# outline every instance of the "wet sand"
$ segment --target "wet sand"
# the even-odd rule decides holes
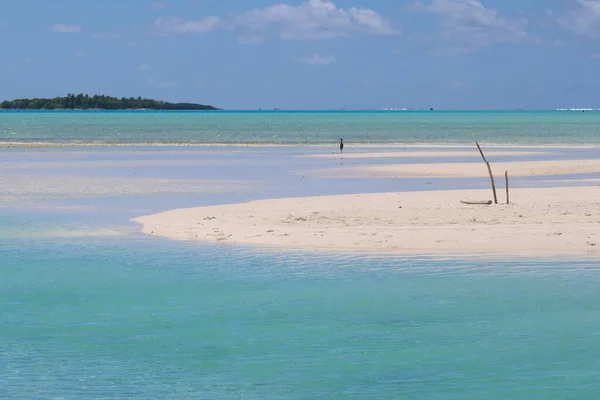
[[[366,178],[370,177],[379,178],[401,177],[406,178],[410,177],[415,178],[425,177],[434,178],[474,178],[488,176],[487,166],[480,160],[479,162],[465,163],[422,163],[369,165],[340,168],[321,169],[304,173],[324,178]],[[552,160],[530,161],[491,162],[492,170],[497,177],[503,175],[506,170],[511,177],[524,177],[600,173],[600,159],[584,159],[580,160]]]
[[[342,154],[337,152],[326,154],[311,154],[299,156],[306,158],[330,158],[359,159],[388,158],[421,158],[444,157],[471,157],[480,159],[480,154],[476,151],[449,151],[445,150],[433,151],[423,151],[406,150],[402,151],[385,151],[375,152],[371,151],[367,152],[349,152],[347,151]],[[540,151],[509,151],[495,150],[486,152],[488,156],[535,156],[549,154],[548,152]]]

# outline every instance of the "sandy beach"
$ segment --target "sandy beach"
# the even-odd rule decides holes
[[[338,152],[323,154],[310,154],[299,156],[305,158],[339,158],[342,156],[346,159],[362,159],[385,158],[422,158],[445,157],[472,157],[480,160],[480,154],[476,151],[464,151],[456,150],[452,151],[444,150],[425,151],[406,150],[402,151],[376,151],[350,152],[346,151],[343,155]],[[549,154],[547,151],[498,150],[487,151],[488,156],[533,156]]]
[[[369,165],[353,167],[322,169],[306,172],[308,174],[321,177],[334,178],[381,177],[379,178],[400,177],[460,178],[468,178],[485,177],[488,173],[485,164],[481,161],[469,163],[427,163]],[[503,175],[506,170],[513,177],[525,177],[595,173],[600,172],[600,159],[584,159],[580,160],[552,160],[532,161],[490,162],[495,175]]]
[[[143,232],[155,236],[183,240],[194,240],[291,248],[409,253],[483,252],[512,254],[525,253],[556,254],[594,252],[600,239],[600,190],[596,187],[519,189],[511,192],[512,203],[495,205],[464,205],[460,200],[488,200],[492,198],[490,190],[466,190],[367,194],[264,200],[238,204],[175,210],[134,219],[143,225]],[[503,192],[499,198],[504,201]]]

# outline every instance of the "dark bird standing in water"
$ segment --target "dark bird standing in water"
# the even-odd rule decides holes
[[[344,143],[343,144],[343,139],[340,139],[340,152],[343,153]]]

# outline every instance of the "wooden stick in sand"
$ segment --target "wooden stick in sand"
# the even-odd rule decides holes
[[[476,142],[476,145],[487,167],[491,181],[491,183],[494,199],[494,203],[498,205],[496,190],[493,174],[491,168],[491,167],[484,154],[478,142]]]
[[[510,203],[509,198],[509,186],[508,173],[509,172],[505,171],[505,178],[506,196],[506,204],[508,204]]]

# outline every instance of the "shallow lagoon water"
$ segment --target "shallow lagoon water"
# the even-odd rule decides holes
[[[441,398],[448,399],[516,399],[595,398],[600,364],[598,290],[600,271],[596,262],[552,263],[422,258],[357,257],[316,254],[286,254],[237,248],[234,252],[218,246],[138,240],[45,240],[2,240],[4,266],[0,289],[2,304],[0,342],[0,377],[4,398],[78,398],[345,399]]]
[[[599,263],[595,258],[533,260],[472,257],[399,257],[290,252],[159,240],[142,236],[128,218],[169,208],[287,196],[463,187],[467,180],[435,180],[428,185],[415,179],[349,179],[341,181],[302,177],[300,170],[335,166],[340,160],[309,160],[292,157],[306,150],[215,151],[202,157],[194,150],[155,152],[143,148],[123,150],[45,150],[25,156],[14,149],[0,152],[0,159],[8,163],[36,163],[18,170],[23,176],[65,177],[59,197],[50,199],[43,193],[33,193],[30,203],[8,203],[0,211],[0,385],[2,398],[109,399],[127,398],[290,399],[421,399],[516,399],[595,398],[600,369]],[[147,178],[251,182],[223,190],[190,189],[185,180],[173,186],[183,189],[174,193],[157,184],[152,195],[138,181]],[[93,177],[109,185],[113,177],[132,180],[131,191],[87,194],[69,187],[68,177]],[[88,166],[52,165],[75,159],[84,159]],[[177,165],[200,158],[216,164]],[[485,177],[468,184],[486,188]],[[233,157],[237,162],[227,167],[218,162]],[[355,164],[382,160],[343,160]],[[531,184],[531,178],[518,181],[521,185]],[[113,161],[112,167],[93,163]],[[147,161],[165,161],[158,167]],[[141,164],[120,164],[134,159]]]
[[[483,164],[470,157],[373,158],[369,159],[343,158],[311,158],[304,155],[330,154],[336,150],[329,147],[273,147],[239,148],[211,147],[161,148],[147,147],[120,148],[22,149],[0,149],[0,183],[4,190],[0,191],[0,218],[21,218],[20,222],[0,224],[0,238],[23,237],[88,236],[98,232],[101,237],[113,233],[119,235],[135,233],[140,228],[129,220],[138,216],[178,208],[241,202],[270,198],[379,192],[428,191],[468,188],[473,189],[490,187]],[[462,162],[469,161],[482,170],[482,176],[476,179],[464,178],[445,179],[424,177],[408,178],[356,178],[331,179],[320,177],[318,170],[341,169],[371,164],[445,162]],[[563,185],[570,179],[599,179],[600,173],[555,176],[511,178],[512,188]],[[525,157],[531,160],[590,159],[600,156],[600,148],[572,148],[568,149],[543,149],[541,154]],[[384,147],[363,148],[356,146],[348,148],[348,152],[367,151],[385,151]],[[522,159],[517,156],[492,156],[492,163]],[[594,184],[584,181],[567,183],[571,185]],[[437,150],[424,147],[419,151]],[[473,147],[458,148],[465,151]]]

